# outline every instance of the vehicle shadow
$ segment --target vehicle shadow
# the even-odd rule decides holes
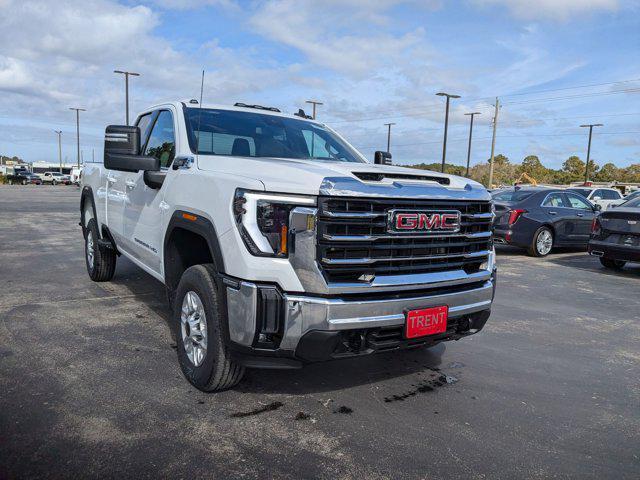
[[[300,395],[345,389],[350,387],[375,383],[392,378],[399,378],[420,373],[437,375],[446,347],[445,343],[432,347],[401,351],[394,351],[353,358],[308,365],[300,369],[278,370],[248,369],[245,378],[234,390],[241,392],[266,393],[276,393],[292,395]],[[119,257],[116,274],[110,282],[125,289],[164,321],[168,334],[174,343],[166,347],[174,350],[176,339],[171,327],[172,317],[166,298],[164,285],[123,257]]]
[[[588,271],[596,272],[600,274],[626,277],[631,278],[640,278],[640,263],[628,263],[622,270],[616,270],[608,269],[601,265],[598,258],[584,253],[578,253],[580,254],[557,256],[549,255],[548,261],[555,264]]]
[[[302,395],[340,390],[423,373],[426,380],[429,375],[440,377],[439,368],[442,362],[442,357],[446,350],[446,345],[442,343],[430,348],[422,348],[406,351],[393,351],[354,358],[311,364],[296,370],[248,370],[244,379],[234,390],[239,392],[267,394],[274,393],[293,395]]]

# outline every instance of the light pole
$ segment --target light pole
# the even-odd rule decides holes
[[[59,163],[59,171],[62,175],[62,166],[61,147],[61,137],[62,131],[60,130],[54,130],[54,131],[58,136],[58,143]]]
[[[470,127],[469,134],[468,149],[467,158],[466,173],[466,177],[469,177],[470,157],[472,140],[472,136],[474,117],[475,115],[479,115],[482,113],[480,112],[474,112],[470,113],[466,113],[463,115],[470,116]]]
[[[584,124],[586,125],[581,125],[579,126],[584,128],[588,127],[589,129],[589,133],[588,146],[586,163],[585,168],[585,185],[588,181],[589,175],[589,170],[590,154],[592,135],[593,127],[599,127],[604,125],[602,124]]]
[[[388,127],[387,144],[387,149],[386,151],[390,153],[390,146],[391,130],[391,126],[396,124],[394,123],[385,123],[387,124],[383,124]]]
[[[140,76],[140,73],[130,72],[126,71],[114,70],[114,73],[119,74],[123,74],[125,77],[125,92],[126,114],[126,125],[129,125],[129,76]]]
[[[312,117],[315,121],[316,117],[316,106],[324,105],[323,104],[323,103],[318,101],[308,100],[304,103],[308,103],[313,105],[312,113]]]
[[[448,128],[449,108],[451,98],[460,98],[459,95],[450,94],[442,92],[440,92],[435,95],[440,96],[446,96],[446,109],[445,118],[444,135],[443,144],[442,165],[441,170],[444,174],[445,169],[446,155],[447,133]]]
[[[71,107],[68,109],[77,111],[76,112],[76,127],[77,133],[77,164],[78,170],[80,167],[80,151],[79,130],[79,112],[82,111],[86,111],[86,109],[80,108]]]

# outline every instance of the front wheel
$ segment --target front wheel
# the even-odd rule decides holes
[[[626,261],[621,260],[607,259],[609,258],[600,257],[600,261],[602,265],[606,268],[611,269],[618,270],[622,269],[625,265]]]
[[[9,185],[13,185],[13,180],[9,180],[8,183]]]
[[[53,180],[52,183],[53,186],[56,186],[57,185],[57,181],[55,180]]]
[[[223,338],[223,323],[226,315],[220,305],[217,289],[214,282],[216,272],[212,264],[192,266],[185,271],[180,281],[175,295],[173,321],[176,336],[178,360],[183,373],[190,383],[200,390],[210,392],[228,389],[239,383],[244,374],[244,367],[231,359]]]
[[[528,250],[529,255],[537,257],[542,257],[548,255],[551,251],[553,247],[553,233],[550,228],[543,226],[538,229],[535,233],[533,237],[532,242]]]
[[[26,180],[22,180],[22,184],[24,187],[27,183],[27,181]]]

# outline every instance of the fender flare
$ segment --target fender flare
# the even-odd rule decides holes
[[[163,245],[163,257],[165,276],[167,276],[167,267],[169,262],[168,253],[168,244],[174,230],[177,228],[183,229],[199,235],[205,239],[209,248],[209,251],[214,262],[214,266],[219,274],[225,274],[224,260],[216,231],[212,222],[207,218],[199,214],[183,210],[177,210],[173,212],[166,229]]]
[[[84,214],[85,210],[84,208],[87,198],[89,198],[91,202],[93,213],[93,217],[98,223],[98,219],[96,209],[96,204],[95,199],[92,188],[89,186],[84,186],[82,190],[80,205],[80,211],[81,217],[80,224],[82,228],[84,233],[86,227],[85,222]],[[102,235],[98,227],[98,233],[102,238]]]

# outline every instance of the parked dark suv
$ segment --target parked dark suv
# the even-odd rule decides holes
[[[586,247],[589,241],[592,221],[599,209],[583,197],[565,190],[536,187],[517,187],[513,189],[500,190],[492,193],[496,216],[494,223],[494,242],[498,244],[507,244],[527,249],[528,253],[533,256],[544,256],[550,253],[553,247],[561,246]]]

